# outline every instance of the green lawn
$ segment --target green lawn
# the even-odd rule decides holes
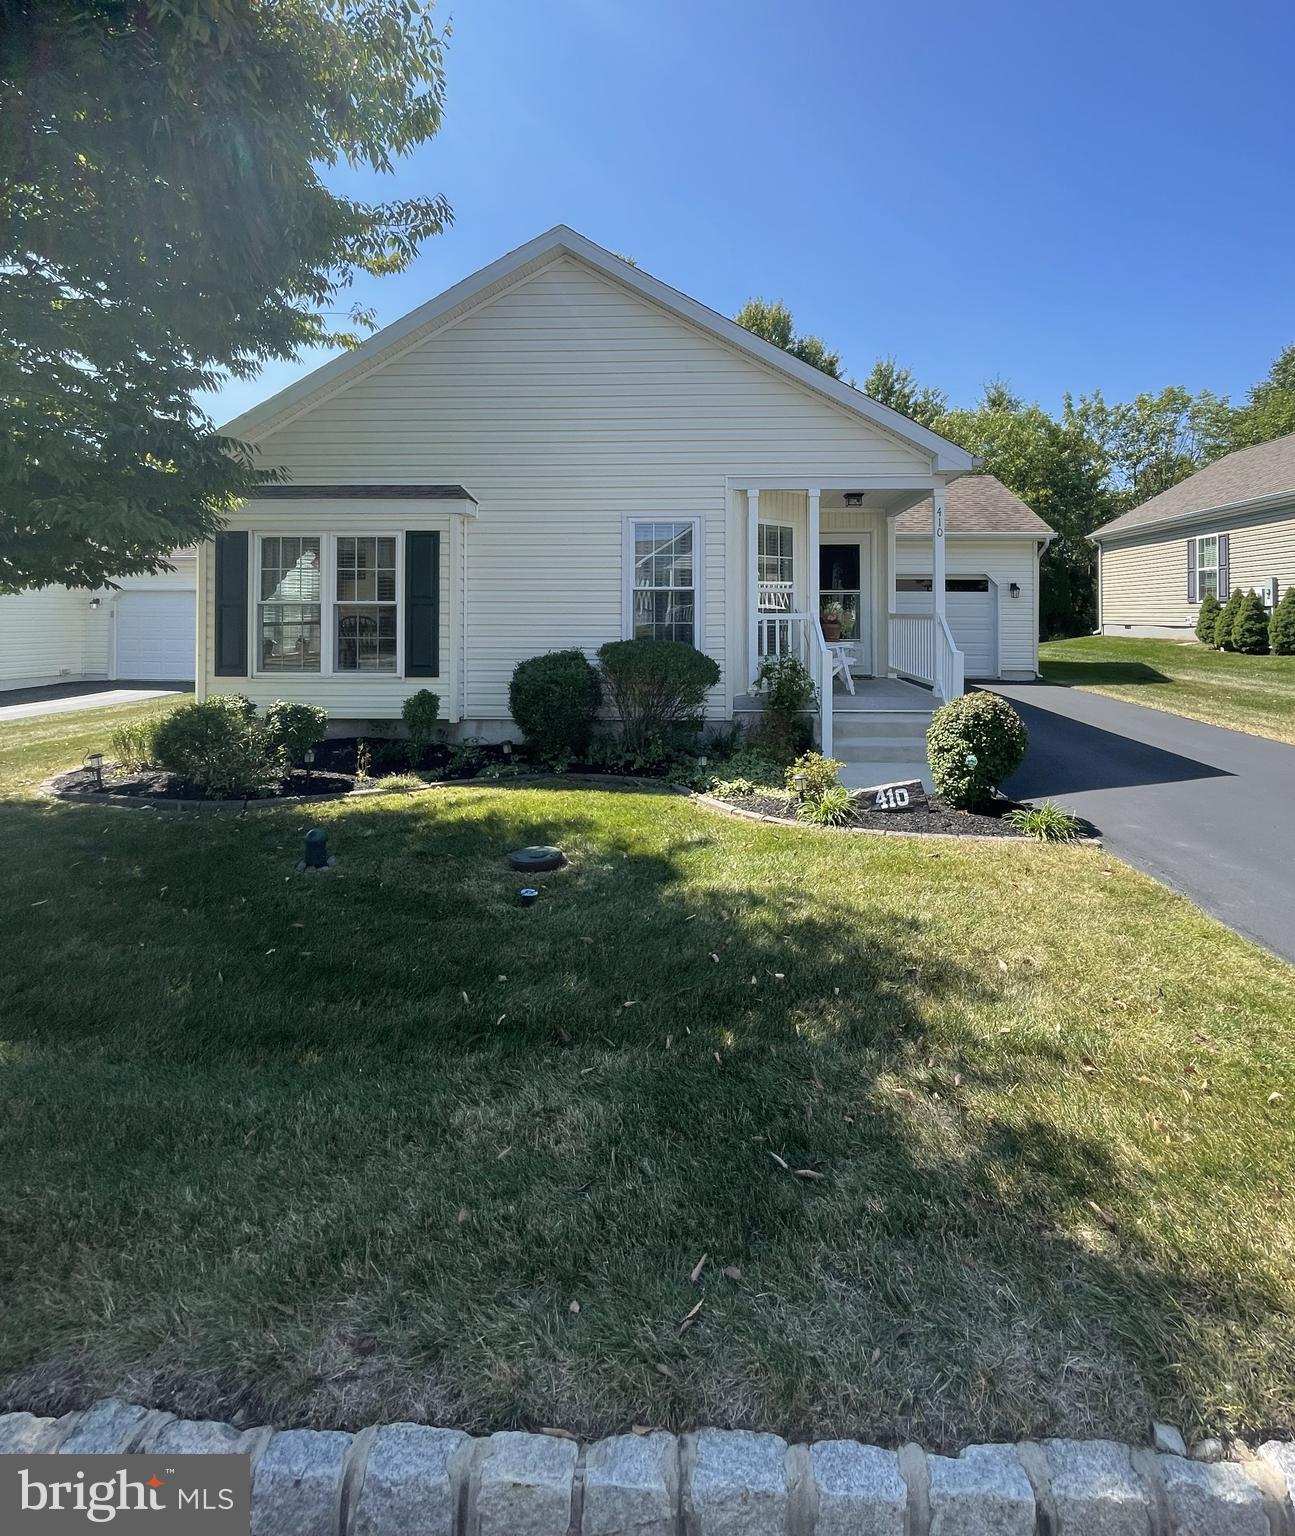
[[[334,875],[293,874],[307,818],[290,807],[231,819],[46,804],[23,787],[103,741],[111,716],[98,712],[0,728],[3,963],[0,967],[0,1405],[56,1411],[111,1388],[182,1412],[331,1426],[403,1417],[470,1427],[560,1426],[589,1435],[634,1424],[746,1426],[944,1445],[1049,1432],[1141,1437],[1150,1416],[1251,1435],[1295,1429],[1294,972],[1098,850],[864,838],[731,821],[662,793],[455,787],[311,810],[341,860]],[[502,854],[539,839],[560,841],[573,860],[524,911]]]
[[[1295,744],[1295,657],[1249,656],[1212,650],[1194,641],[1092,636],[1040,644],[1041,673],[1047,682],[1072,686],[1236,730]]]

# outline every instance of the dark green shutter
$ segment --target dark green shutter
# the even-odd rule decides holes
[[[215,676],[248,676],[248,560],[249,536],[246,531],[218,533],[215,540]]]
[[[406,532],[405,563],[405,675],[412,677],[435,677],[439,675],[440,532]]]

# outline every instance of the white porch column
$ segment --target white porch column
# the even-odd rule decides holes
[[[945,566],[945,485],[941,482],[936,485],[932,495],[932,588],[934,603],[934,613],[937,619],[943,619],[946,611]]]
[[[819,557],[820,535],[820,487],[811,487],[807,492],[807,550],[806,554],[807,570],[807,608],[811,615],[818,615],[820,598],[820,562]]]
[[[885,611],[882,616],[881,629],[882,654],[887,675],[894,676],[893,661],[890,652],[890,615],[897,611],[897,515],[886,515],[886,591]]]
[[[748,515],[747,520],[748,588],[748,679],[753,685],[759,664],[758,645],[759,584],[758,577],[758,524],[759,490],[751,487],[747,492]]]

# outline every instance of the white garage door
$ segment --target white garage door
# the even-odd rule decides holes
[[[998,669],[996,588],[985,578],[951,578],[946,580],[946,615],[955,641],[965,658],[965,673],[968,678],[996,677]]]
[[[120,594],[116,604],[116,651],[115,678],[147,681],[192,681],[195,668],[195,594],[191,592],[127,592]]]

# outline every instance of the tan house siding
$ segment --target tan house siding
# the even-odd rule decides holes
[[[726,539],[727,523],[741,524],[745,497],[727,489],[728,478],[811,484],[892,479],[901,485],[931,474],[930,456],[726,345],[573,258],[562,257],[263,438],[262,463],[286,467],[297,482],[456,482],[480,501],[480,517],[467,528],[464,717],[472,721],[506,718],[508,680],[518,658],[574,644],[591,653],[624,630],[625,527],[632,517],[697,517],[701,523],[701,643],[727,673],[713,701],[721,709],[733,690],[727,676],[730,653],[729,589],[744,591],[744,539]],[[344,710],[337,680],[314,681],[313,692],[337,715]],[[364,713],[377,715],[370,678],[363,683]]]
[[[1037,607],[1038,541],[1031,537],[979,537],[973,534],[949,534],[946,539],[946,576],[987,576],[997,588],[998,660],[1000,677],[1033,677],[1037,671]],[[931,571],[931,541],[902,535],[897,541],[897,575],[927,576]],[[904,611],[931,611],[928,603],[911,602],[901,605]],[[1021,589],[1019,597],[1011,598],[1010,587],[1014,581]]]
[[[1100,602],[1099,625],[1103,633],[1189,633],[1195,625],[1200,606],[1187,600],[1188,539],[1225,533],[1229,535],[1228,588],[1260,589],[1265,579],[1276,576],[1280,593],[1295,580],[1295,508],[1238,518],[1222,512],[1219,517],[1100,546]]]

